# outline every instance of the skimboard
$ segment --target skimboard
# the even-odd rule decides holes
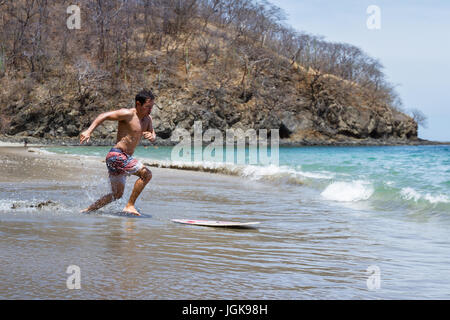
[[[178,219],[173,219],[170,221],[177,223],[192,225],[200,226],[213,227],[236,228],[256,228],[256,226],[261,222],[244,222],[246,223],[240,222],[222,221],[200,220]]]

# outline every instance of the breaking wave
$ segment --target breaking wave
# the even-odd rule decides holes
[[[150,166],[162,168],[185,170],[220,174],[243,177],[255,181],[268,181],[298,185],[303,185],[308,183],[312,179],[332,179],[335,175],[331,173],[318,173],[304,172],[298,169],[294,169],[286,166],[281,166],[271,165],[267,166],[245,165],[237,165],[232,163],[210,162],[182,162],[172,161],[148,160],[143,164]]]
[[[266,166],[209,161],[194,162],[172,161],[167,158],[171,150],[149,150],[143,151],[140,157],[145,165],[153,167],[176,169],[235,176],[255,181],[268,182],[280,185],[284,184],[309,187],[316,191],[321,200],[342,203],[366,202],[375,208],[386,211],[399,209],[411,211],[450,212],[450,195],[447,191],[450,181],[442,173],[446,173],[449,169],[447,158],[443,157],[439,167],[435,165],[423,171],[424,163],[418,163],[416,167],[410,163],[410,149],[399,149],[395,159],[390,158],[391,149],[359,149],[357,154],[354,150],[326,148],[327,149],[283,149],[281,155],[285,157],[281,165],[272,165]],[[87,158],[98,158],[97,154],[103,154],[107,149],[63,149],[64,153],[77,154]],[[380,156],[380,161],[364,161],[372,158],[374,154]],[[290,192],[302,194],[302,189],[290,188]],[[437,163],[434,157],[432,164]],[[440,152],[435,156],[443,156]],[[415,171],[415,176],[409,173]]]
[[[423,194],[420,193],[414,189],[409,187],[405,188],[403,188],[400,192],[401,197],[406,200],[412,200],[416,202],[424,201],[428,202],[432,204],[445,203],[450,203],[450,200],[448,196],[443,194],[433,195],[429,193]]]
[[[334,182],[327,186],[325,190],[321,194],[325,199],[342,202],[351,202],[358,201],[367,200],[371,197],[374,192],[374,188],[370,183],[363,181],[359,181],[343,182]]]
[[[384,203],[388,206],[397,204],[399,206],[405,203],[415,202],[423,205],[428,203],[430,208],[440,205],[450,203],[449,196],[442,194],[430,194],[432,193],[421,194],[412,188],[395,188],[395,181],[387,181],[380,184],[370,180],[359,179],[348,181],[342,177],[333,172],[317,172],[303,171],[300,165],[295,168],[284,166],[277,166],[273,165],[267,166],[243,165],[238,165],[231,163],[209,162],[181,162],[162,160],[152,160],[148,159],[143,164],[155,167],[194,171],[228,175],[241,177],[255,181],[262,181],[280,184],[287,184],[311,187],[319,191],[322,199],[335,202],[354,202],[372,200]]]

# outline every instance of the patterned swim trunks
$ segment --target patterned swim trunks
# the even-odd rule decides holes
[[[106,157],[106,163],[110,177],[124,178],[127,176],[134,174],[138,171],[143,167],[142,163],[135,159],[131,156],[125,153],[120,149],[116,148],[112,148]]]

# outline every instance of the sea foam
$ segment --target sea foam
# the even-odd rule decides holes
[[[267,166],[245,165],[238,165],[233,163],[215,162],[209,162],[205,161],[199,162],[188,162],[146,159],[144,165],[166,168],[186,170],[223,174],[227,175],[238,176],[251,180],[258,181],[285,182],[291,184],[296,184],[300,185],[305,184],[305,181],[309,179],[331,179],[335,176],[333,173],[321,172],[304,172],[298,169],[294,169],[286,166],[281,166],[271,165]]]
[[[408,187],[404,188],[400,191],[400,193],[401,197],[406,200],[413,200],[416,202],[423,200],[427,201],[432,204],[443,203],[450,203],[450,200],[448,196],[443,194],[435,195],[428,193],[424,195],[420,193],[412,188]]]
[[[364,181],[356,180],[358,181],[344,182],[334,182],[328,186],[321,194],[325,199],[334,201],[345,202],[353,202],[365,200],[369,199],[372,195],[374,191],[373,187],[371,184]]]

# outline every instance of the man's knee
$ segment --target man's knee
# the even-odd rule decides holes
[[[152,178],[152,172],[146,167],[144,167],[137,172],[134,174],[136,175],[142,180],[146,183],[148,183]]]
[[[142,178],[147,184],[152,178],[152,173],[148,168],[144,167],[143,170],[144,171],[142,177]]]

